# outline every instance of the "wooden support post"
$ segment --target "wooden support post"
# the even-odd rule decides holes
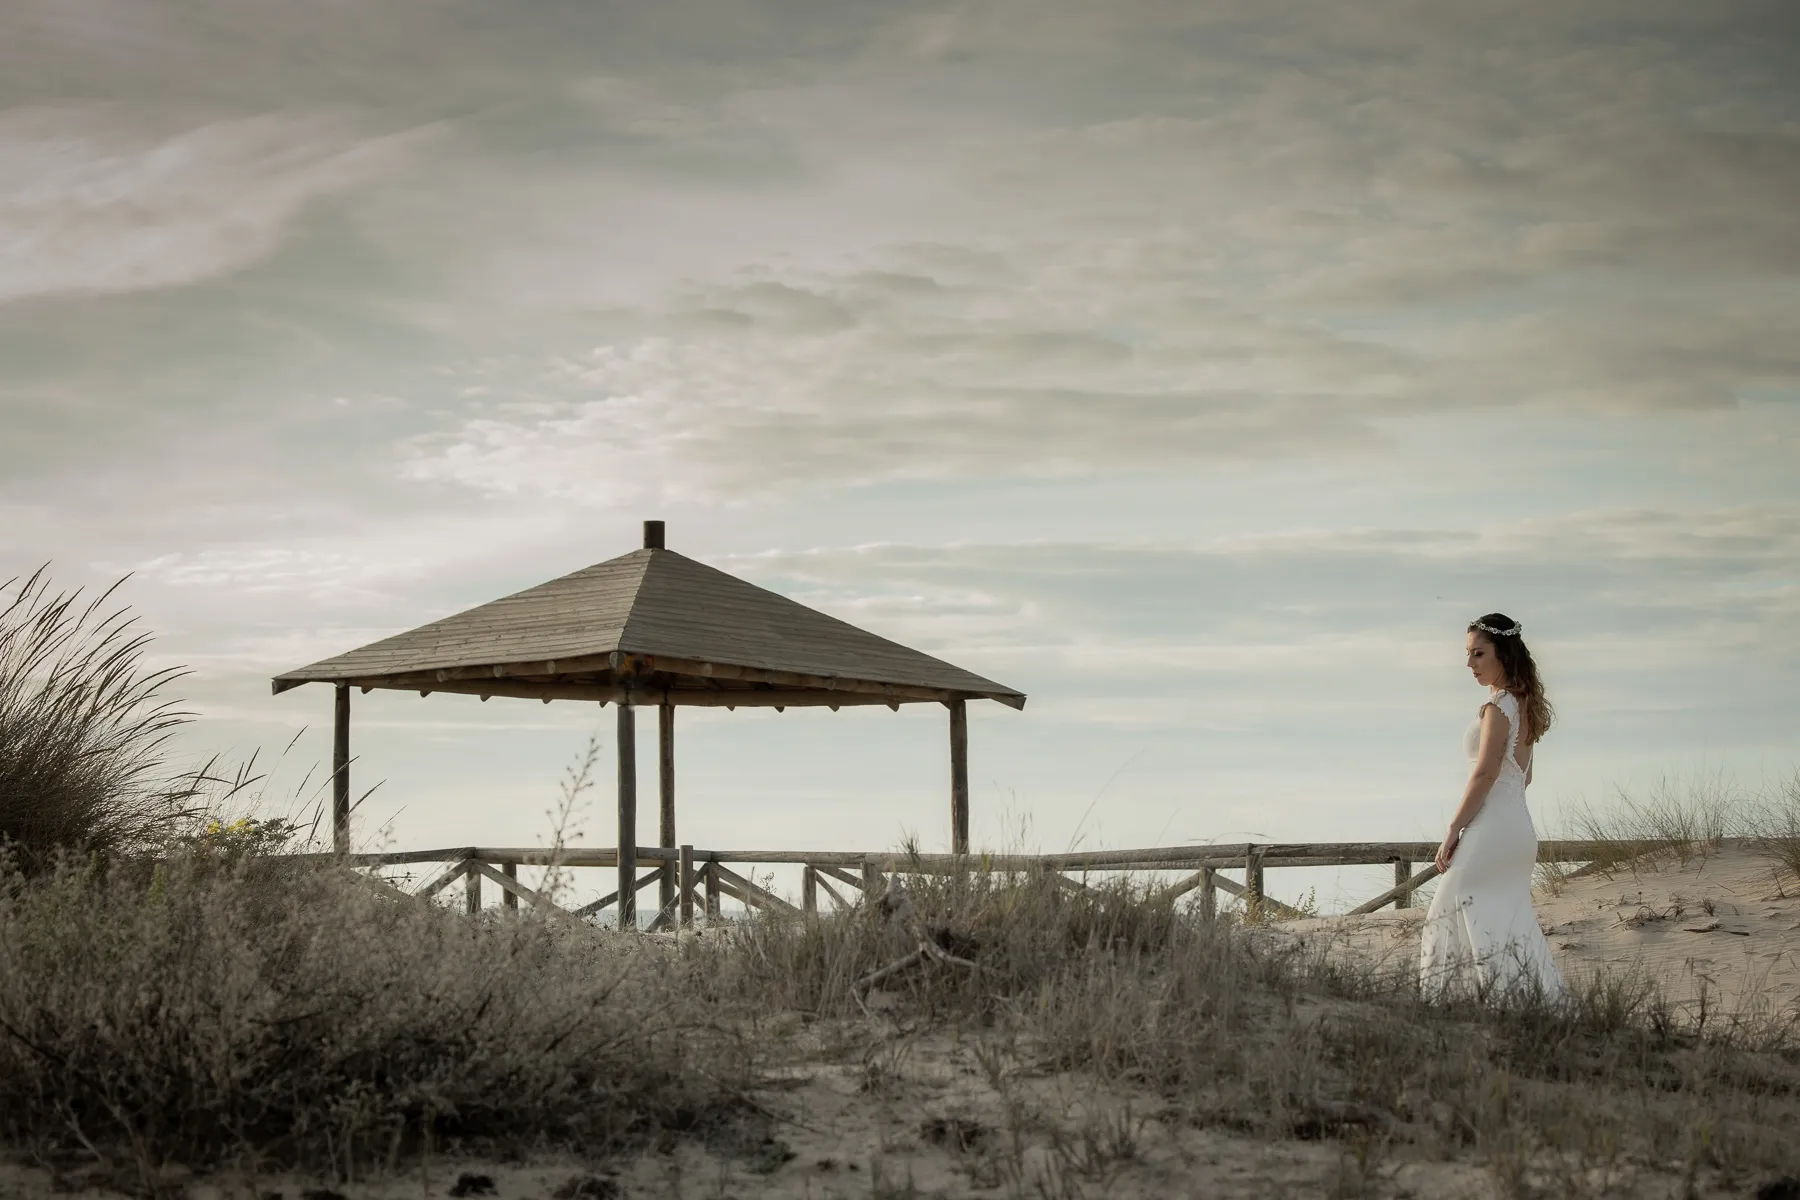
[[[335,686],[332,809],[333,846],[335,853],[342,855],[350,852],[349,730],[350,716],[350,685],[340,683]]]
[[[1359,916],[1374,912],[1400,899],[1403,894],[1409,894],[1425,883],[1436,877],[1438,872],[1434,861],[1408,879],[1369,901],[1350,910],[1347,916]]]
[[[959,697],[947,702],[950,715],[952,853],[961,855],[969,853],[969,796],[967,742],[967,711],[965,698]]]
[[[628,695],[618,704],[617,733],[618,777],[617,788],[618,844],[618,927],[622,930],[636,929],[635,885],[637,881],[636,835],[636,763],[635,710]]]
[[[692,845],[681,845],[679,852],[679,914],[681,926],[691,928],[694,922],[694,897],[695,877]]]
[[[1200,871],[1200,914],[1203,920],[1214,920],[1217,915],[1217,889],[1216,868],[1204,867]]]
[[[711,865],[722,891],[749,907],[795,916],[800,915],[800,910],[750,879],[731,871],[722,864],[715,861]]]
[[[839,893],[837,889],[831,886],[829,874],[824,869],[815,868],[815,883],[832,899],[834,910],[842,911],[850,906],[844,895]]]
[[[717,864],[713,862],[708,862],[704,872],[704,906],[706,916],[710,919],[717,919],[720,915],[720,900],[721,892]]]
[[[658,706],[660,825],[658,846],[663,847],[677,847],[674,772],[674,705],[665,701]],[[659,891],[659,911],[667,912],[675,902],[679,886],[676,863],[665,861]]]
[[[872,901],[879,895],[882,889],[881,877],[876,863],[872,860],[865,858],[862,863],[861,871],[862,877],[862,888],[866,900]]]
[[[806,864],[803,868],[802,881],[802,906],[803,912],[809,915],[817,915],[818,907],[818,896],[817,875],[813,867]]]
[[[1264,870],[1264,850],[1252,844],[1246,856],[1245,906],[1246,918],[1252,921],[1261,920],[1265,889]]]
[[[467,913],[472,915],[481,912],[483,905],[481,879],[481,875],[472,865],[465,878],[465,909]]]
[[[424,899],[431,898],[448,887],[472,869],[473,860],[461,859],[412,894],[415,898]]]
[[[1394,886],[1403,888],[1412,874],[1412,862],[1404,860],[1395,860],[1393,871]],[[1395,900],[1395,909],[1406,909],[1412,907],[1412,896],[1410,891],[1403,891]]]
[[[510,890],[503,888],[502,893],[503,908],[516,911],[518,907],[518,896]],[[516,881],[518,873],[518,863],[513,861],[508,861],[502,864],[503,873],[508,878]]]

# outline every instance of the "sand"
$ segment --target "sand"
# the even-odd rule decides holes
[[[1658,984],[1667,1000],[1690,1018],[1800,1019],[1800,885],[1770,857],[1740,846],[1728,846],[1685,862],[1666,860],[1570,879],[1537,890],[1534,900],[1539,920],[1565,977],[1577,985],[1599,973],[1636,974]],[[1278,923],[1277,932],[1330,940],[1333,948],[1404,968],[1416,962],[1424,905],[1410,910],[1389,910],[1360,917],[1327,917]]]

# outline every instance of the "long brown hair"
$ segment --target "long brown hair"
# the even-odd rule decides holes
[[[1503,613],[1489,613],[1470,623],[1467,631],[1480,633],[1492,645],[1496,657],[1505,674],[1506,690],[1519,699],[1534,743],[1551,727],[1554,715],[1553,707],[1548,699],[1533,657],[1519,633],[1491,635],[1484,626],[1500,630],[1517,629],[1519,624]]]

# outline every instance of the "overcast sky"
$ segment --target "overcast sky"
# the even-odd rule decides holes
[[[5,0],[0,67],[0,579],[48,560],[70,586],[123,575],[165,658],[193,666],[191,752],[281,754],[270,803],[288,803],[327,755],[328,690],[268,695],[268,676],[632,549],[643,517],[666,518],[671,547],[1030,693],[1025,713],[978,705],[971,718],[976,842],[1053,848],[1214,840],[1439,837],[1464,780],[1459,740],[1480,695],[1461,664],[1464,623],[1493,608],[1522,618],[1560,711],[1532,790],[1543,826],[1573,801],[1715,771],[1753,787],[1800,767],[1800,18],[1792,3],[1527,0],[1481,4],[1053,1],[948,5],[250,0]],[[682,838],[697,844],[861,848],[948,843],[944,716],[919,710],[681,714]],[[559,774],[603,716],[586,707],[376,693],[356,700],[360,834],[402,845],[543,841]],[[583,838],[610,845],[610,779],[594,794]]]

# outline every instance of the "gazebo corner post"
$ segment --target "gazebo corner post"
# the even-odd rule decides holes
[[[618,926],[622,931],[636,928],[635,890],[637,861],[636,848],[636,757],[635,712],[630,692],[628,688],[618,703],[617,732],[618,778],[617,791],[618,841],[617,848],[618,895]]]
[[[951,798],[952,851],[955,855],[967,855],[969,851],[969,805],[967,699],[958,695],[946,702],[950,714]]]
[[[674,726],[675,706],[666,698],[658,705],[660,824],[658,846],[665,848],[677,848],[674,772]],[[675,902],[682,878],[679,874],[679,864],[676,860],[663,859],[659,884],[659,911],[667,913]]]
[[[349,766],[350,686],[346,683],[339,683],[335,685],[334,714],[332,812],[333,851],[338,855],[347,855],[350,851],[350,813]]]

